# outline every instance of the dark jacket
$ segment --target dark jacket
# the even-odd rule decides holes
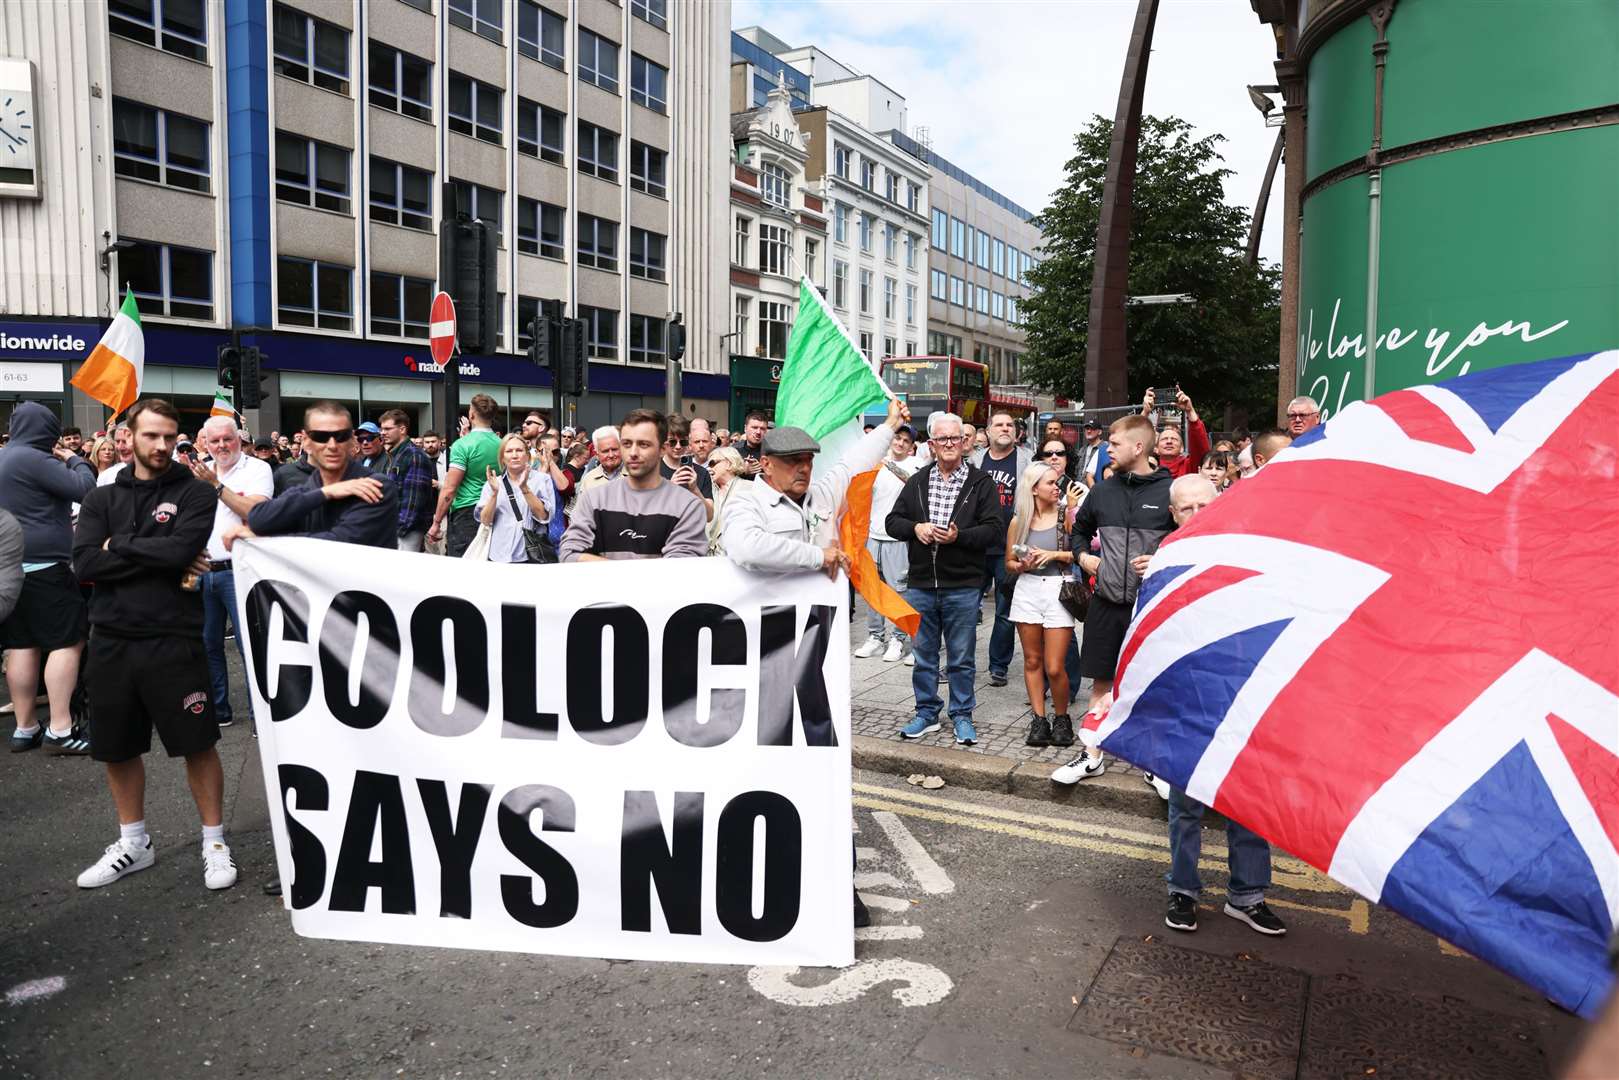
[[[22,528],[25,563],[69,562],[73,551],[71,504],[80,501],[95,487],[96,472],[89,462],[75,455],[65,464],[53,456],[52,450],[61,434],[60,421],[44,405],[26,400],[18,404],[10,419],[10,442],[0,453],[0,508],[10,512]]]
[[[247,519],[248,527],[259,536],[296,535],[376,547],[397,548],[398,508],[398,490],[392,480],[381,474],[374,474],[383,486],[383,498],[374,505],[356,497],[329,500],[322,491],[324,484],[318,471],[313,471],[303,484],[289,487],[281,494],[252,508]],[[371,476],[371,471],[351,459],[342,479],[347,480]]]
[[[383,453],[372,467],[374,471],[384,473],[395,482],[399,495],[398,536],[430,528],[437,498],[432,485],[436,477],[433,461],[406,437],[394,451]]]
[[[956,541],[950,544],[924,544],[915,539],[915,525],[929,522],[928,487],[936,463],[930,462],[907,480],[885,522],[887,533],[895,539],[907,541],[910,568],[907,587],[930,589],[982,588],[986,572],[986,552],[1005,544],[996,483],[988,474],[964,461],[960,467],[969,471],[950,518],[959,531]]]
[[[1097,576],[1096,595],[1115,604],[1134,605],[1140,579],[1130,570],[1130,560],[1140,555],[1153,553],[1175,525],[1170,510],[1171,475],[1161,467],[1150,474],[1118,473],[1096,484],[1079,507],[1071,534],[1074,555],[1091,554],[1091,540],[1099,535],[1101,564]]]
[[[279,496],[291,487],[302,486],[315,471],[305,458],[301,456],[275,468],[273,474],[273,488],[274,496]]]
[[[136,480],[133,465],[120,470],[111,484],[91,490],[82,503],[73,548],[73,567],[80,580],[95,582],[90,607],[90,621],[98,633],[133,638],[200,635],[204,624],[201,592],[181,590],[180,581],[188,566],[205,548],[213,528],[218,497],[210,485],[195,478],[187,466],[174,461],[166,472],[153,480]]]

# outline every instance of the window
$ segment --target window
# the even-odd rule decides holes
[[[885,337],[883,341],[884,346],[883,353],[885,357],[893,356],[897,354],[896,339],[892,337]]]
[[[851,151],[841,144],[834,144],[834,170],[837,176],[848,180],[850,173]]]
[[[860,185],[868,191],[875,191],[876,175],[876,163],[862,154],[860,165]]]
[[[1017,248],[1008,245],[1006,275],[1009,279],[1017,280],[1019,273],[1019,266],[1021,254]]]
[[[916,270],[916,254],[918,243],[916,235],[907,231],[904,236],[905,262],[906,268],[910,270]]]
[[[873,335],[869,332],[862,332],[860,335],[860,351],[869,363],[873,358]]]
[[[791,308],[786,302],[760,301],[759,308],[759,344],[765,357],[775,359],[785,359],[791,321]]]
[[[618,355],[618,314],[616,310],[589,307],[580,304],[577,310],[579,317],[587,323],[589,353],[591,357],[616,359]]]
[[[747,349],[747,344],[751,302],[749,297],[737,295],[735,306],[735,323],[734,327],[736,343],[734,347],[735,351],[745,353]]]
[[[630,10],[633,15],[660,29],[667,29],[667,0],[630,0]]]
[[[351,212],[349,176],[349,150],[279,131],[276,135],[276,199],[346,214]]]
[[[950,303],[959,306],[966,306],[966,283],[961,277],[950,276]]]
[[[434,174],[373,156],[370,163],[370,220],[426,231],[432,231]]]
[[[113,34],[195,60],[207,62],[205,0],[109,0],[109,29]]]
[[[990,239],[987,233],[977,230],[977,262],[979,267],[986,270],[990,268]]]
[[[951,246],[950,251],[953,256],[964,259],[969,258],[968,245],[968,231],[966,225],[961,221],[951,216],[950,220],[951,232]]]
[[[930,297],[945,302],[948,298],[947,287],[948,278],[943,270],[933,268],[930,272]]]
[[[992,254],[992,272],[998,275],[1005,276],[1005,243],[998,238],[993,241]]]
[[[630,183],[632,188],[660,198],[667,198],[666,173],[667,156],[664,151],[632,139],[630,149]]]
[[[667,112],[667,85],[668,69],[638,54],[632,53],[631,64],[631,99],[633,103],[641,105],[655,112],[663,113]]]
[[[401,0],[408,5],[430,14],[432,13],[432,0]]]
[[[884,223],[885,256],[888,262],[893,262],[897,260],[898,228],[890,223]]]
[[[578,124],[578,166],[580,172],[614,183],[618,182],[617,134],[581,120]]]
[[[1018,308],[1018,298],[1014,296],[1007,296],[1006,317],[1007,322],[1014,325],[1019,321]]]
[[[884,284],[883,318],[890,321],[896,318],[897,295],[898,283],[893,277],[885,277]]]
[[[334,264],[281,256],[277,268],[277,317],[281,324],[339,330],[352,330],[352,268]]]
[[[908,339],[905,343],[905,356],[915,356],[917,347],[915,341]]]
[[[791,233],[788,228],[761,222],[759,233],[759,261],[758,268],[760,272],[781,275],[788,274],[788,258],[791,242]]]
[[[455,197],[455,210],[475,220],[482,220],[494,228],[499,239],[503,231],[502,192],[465,181],[451,179]]]
[[[581,27],[578,32],[578,52],[577,67],[580,79],[616,95],[619,91],[618,62],[618,45]]]
[[[976,286],[976,310],[981,314],[988,315],[990,312],[989,290],[982,286]]]
[[[868,253],[872,251],[873,235],[875,220],[874,215],[861,212],[859,216],[859,241],[860,251]]]
[[[565,210],[560,206],[520,197],[518,201],[518,250],[523,253],[560,260],[565,258],[564,227]]]
[[[502,143],[502,91],[498,88],[452,71],[449,78],[447,113],[450,130],[498,145]]]
[[[370,274],[370,334],[428,339],[431,303],[435,290],[434,280],[377,272]]]
[[[630,244],[629,253],[630,275],[648,280],[661,281],[666,280],[665,256],[666,236],[635,227],[631,227],[629,239]]]
[[[777,164],[767,162],[762,165],[760,183],[762,197],[765,202],[784,209],[790,206],[790,183],[787,171]]]
[[[451,24],[474,32],[497,43],[502,43],[502,0],[446,0],[449,20]]]
[[[193,191],[210,192],[210,175],[209,125],[205,122],[119,98],[114,98],[114,129],[115,173]]]
[[[898,204],[900,200],[901,180],[897,174],[891,170],[885,173],[885,197],[891,202]]]
[[[520,97],[518,101],[517,128],[517,147],[519,152],[560,165],[565,164],[565,113]]]
[[[345,29],[277,3],[273,8],[274,68],[276,74],[341,94],[349,93],[349,33]]]
[[[920,185],[912,181],[906,181],[907,190],[906,205],[909,210],[916,213],[919,209],[920,193]],[[907,345],[914,346],[914,342]]]
[[[833,298],[834,306],[841,308],[847,308],[848,264],[841,260],[834,260],[833,273]]]
[[[942,251],[946,250],[948,216],[944,211],[938,208],[932,208],[932,219],[931,244],[933,248]]]
[[[154,315],[191,319],[210,320],[214,319],[213,292],[213,256],[210,252],[134,239],[133,247],[118,253],[118,273],[138,298],[143,316]]]
[[[840,243],[847,243],[850,211],[848,206],[840,203],[835,205],[834,212],[834,233],[836,241]]]
[[[913,284],[906,284],[905,289],[905,322],[909,325],[915,325],[918,287]]]
[[[806,237],[804,241],[804,248],[802,264],[803,275],[813,283],[817,278],[818,260],[818,241],[813,238]]]
[[[618,270],[617,242],[619,225],[614,222],[581,213],[577,217],[577,265],[613,272]]]
[[[733,257],[735,265],[744,268],[748,266],[748,251],[750,246],[751,224],[751,219],[739,216],[736,220],[735,229],[735,246]]]
[[[632,313],[629,317],[629,358],[630,363],[663,364],[667,358],[665,346],[665,323],[662,317]]]
[[[519,0],[517,8],[518,27],[517,31],[518,49],[521,54],[559,70],[565,70],[565,18],[528,0]]]
[[[1005,317],[1005,295],[999,292],[992,292],[991,297],[991,313],[994,318],[1001,319]]]
[[[433,121],[432,98],[432,64],[413,55],[402,53],[391,47],[372,41],[369,45],[369,66],[370,78],[369,101],[374,106],[427,122]]]
[[[859,272],[859,311],[864,314],[869,314],[871,310],[873,285],[873,272],[863,268]]]

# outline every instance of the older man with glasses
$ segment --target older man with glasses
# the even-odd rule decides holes
[[[1310,396],[1299,396],[1290,401],[1286,410],[1287,430],[1292,439],[1296,439],[1321,423],[1318,403]]]

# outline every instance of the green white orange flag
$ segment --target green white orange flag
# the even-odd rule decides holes
[[[73,377],[71,383],[92,398],[105,404],[117,416],[137,400],[144,369],[144,340],[137,303],[132,291],[128,291],[122,306],[101,340]]]
[[[862,416],[871,408],[884,405],[892,395],[814,285],[806,278],[801,278],[799,303],[778,385],[775,424],[801,428],[821,444],[815,472],[838,462],[863,434]],[[876,469],[854,477],[846,496],[847,506],[839,522],[840,543],[851,560],[851,581],[871,606],[914,637],[920,616],[883,581],[866,547]]]
[[[221,416],[235,418],[237,414],[232,401],[231,391],[221,387],[216,387],[216,394],[210,410],[210,417]]]

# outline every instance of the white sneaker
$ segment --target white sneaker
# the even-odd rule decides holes
[[[155,850],[148,835],[143,847],[137,848],[124,842],[121,838],[107,847],[102,857],[78,876],[77,883],[80,888],[97,888],[113,883],[125,875],[151,867],[155,860]]]
[[[1145,773],[1143,778],[1145,782],[1155,790],[1162,800],[1168,801],[1170,793],[1170,785],[1165,781],[1151,773]]]
[[[1087,750],[1054,771],[1049,778],[1054,782],[1067,785],[1077,784],[1080,780],[1101,775],[1106,770],[1105,762],[1099,753],[1093,758]]]
[[[905,652],[903,642],[900,638],[896,637],[889,640],[882,658],[884,662],[892,663],[900,661]]]
[[[238,874],[228,846],[222,842],[216,841],[204,846],[202,853],[204,868],[204,884],[211,890],[220,890],[228,888],[235,884]]]
[[[915,661],[914,648],[906,652],[903,662],[906,666],[915,667]]]
[[[858,658],[870,658],[876,656],[884,651],[884,642],[876,637],[869,637],[861,647],[855,651],[854,656]]]

